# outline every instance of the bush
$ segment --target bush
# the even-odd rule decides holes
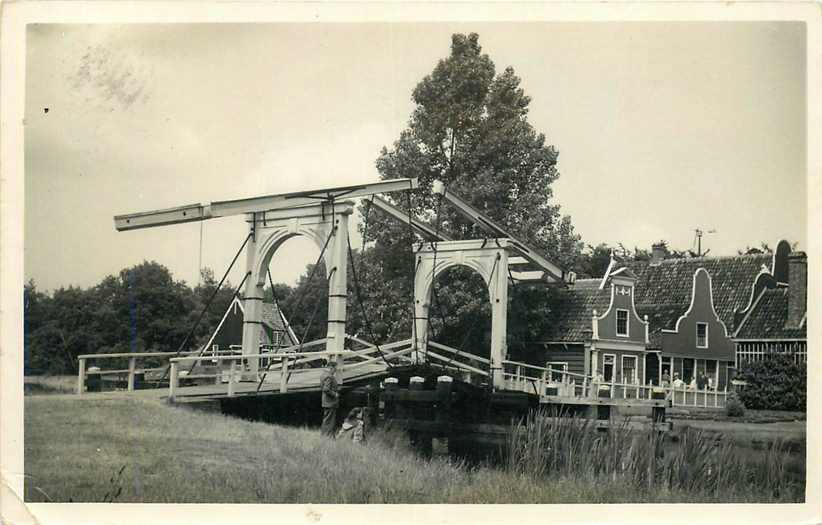
[[[744,415],[745,411],[745,405],[739,399],[736,395],[731,395],[728,399],[726,406],[726,415],[732,417],[740,417]]]
[[[807,367],[805,363],[796,364],[790,355],[778,355],[759,362],[748,364],[738,372],[737,378],[745,381],[747,385],[739,394],[739,399],[748,409],[806,411],[807,381]]]

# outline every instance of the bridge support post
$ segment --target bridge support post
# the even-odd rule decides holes
[[[243,303],[243,314],[242,355],[251,355],[259,353],[260,335],[262,323],[263,286],[265,275],[260,275],[261,269],[258,263],[258,248],[259,234],[257,213],[250,213],[248,217],[250,238],[246,245],[246,271],[251,274],[245,280]],[[257,378],[259,359],[248,359],[249,373],[253,380]]]
[[[334,229],[326,250],[325,259],[329,287],[327,333],[326,351],[339,354],[344,350],[346,321],[347,297],[347,276],[348,220],[349,214],[334,214],[334,223],[329,226]],[[329,357],[342,365],[342,359],[338,354]]]
[[[503,372],[503,362],[507,357],[507,314],[508,292],[508,254],[504,249],[496,252],[497,257],[495,271],[489,276],[488,283],[489,294],[492,307],[490,363],[491,383],[495,389],[503,388],[504,377]]]

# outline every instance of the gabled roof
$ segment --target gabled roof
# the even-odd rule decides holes
[[[279,331],[287,331],[281,315],[276,305],[264,302],[262,305],[262,321],[269,326],[269,328]]]
[[[718,315],[730,333],[734,327],[734,311],[746,308],[750,302],[752,286],[763,265],[770,269],[773,257],[771,254],[752,254],[739,256],[668,259],[655,264],[648,262],[633,262],[628,265],[637,276],[635,292],[635,304],[639,314],[650,316],[652,345],[660,329],[674,329],[679,317],[685,313],[690,304],[694,275],[699,268],[705,268],[711,277],[714,307]]]
[[[577,279],[575,284],[565,289],[558,289],[552,290],[550,305],[551,314],[544,324],[545,329],[541,339],[548,342],[581,342],[590,339],[592,335],[592,316],[595,308],[600,316],[609,308],[611,288],[599,289],[601,279]]]
[[[736,335],[736,339],[758,339],[762,340],[773,339],[785,339],[806,338],[806,322],[797,328],[786,328],[785,324],[788,317],[788,307],[789,287],[780,287],[773,289],[766,289],[758,299],[751,312],[744,321]]]

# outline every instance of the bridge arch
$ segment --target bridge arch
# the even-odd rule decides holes
[[[416,253],[414,291],[414,318],[412,338],[415,349],[415,360],[422,361],[428,345],[428,327],[431,310],[430,299],[431,290],[435,279],[445,271],[456,266],[465,266],[477,272],[483,279],[487,288],[491,305],[491,345],[490,352],[492,381],[495,386],[501,384],[502,365],[507,356],[508,242],[507,238],[496,239],[457,241],[443,241],[424,244]]]
[[[247,219],[251,236],[246,246],[246,269],[249,274],[245,282],[244,299],[243,354],[250,355],[259,353],[259,326],[261,322],[263,294],[268,266],[272,257],[287,240],[296,236],[306,236],[323,251],[329,292],[326,351],[340,352],[344,349],[347,290],[347,266],[348,220],[354,209],[353,202],[345,201],[333,204],[323,203],[295,208],[248,214]],[[258,370],[258,359],[249,359],[249,374],[256,377]]]

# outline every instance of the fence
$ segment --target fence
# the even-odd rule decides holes
[[[173,402],[179,393],[182,366],[189,363],[194,364],[202,360],[215,360],[229,363],[227,382],[226,395],[232,397],[238,393],[237,386],[244,371],[244,364],[247,360],[267,358],[270,365],[260,372],[259,383],[252,383],[258,388],[249,392],[255,392],[268,379],[268,383],[275,383],[282,394],[288,392],[291,377],[312,372],[316,373],[316,368],[304,366],[328,358],[337,358],[338,371],[342,377],[347,373],[381,361],[400,360],[412,352],[413,348],[409,339],[385,345],[377,346],[362,340],[348,336],[353,341],[366,347],[359,350],[298,352],[293,350],[300,347],[305,348],[326,342],[322,340],[286,348],[275,354],[270,353],[241,355],[176,357],[170,359],[169,390],[169,400]],[[319,377],[315,377],[317,383],[311,386],[319,386]],[[221,393],[212,390],[212,395]]]
[[[684,407],[722,408],[726,405],[728,394],[727,390],[698,390],[685,387],[675,389],[650,385],[596,381],[589,376],[510,361],[503,361],[503,380],[505,389],[530,393],[537,395],[576,398],[602,398],[607,391],[607,399],[654,399],[654,394],[663,395],[670,401],[671,406]],[[559,381],[554,380],[557,376],[561,377]]]
[[[83,394],[86,390],[86,379],[90,376],[114,376],[124,379],[128,391],[134,391],[137,377],[141,374],[160,372],[171,381],[171,362],[179,363],[175,370],[178,383],[210,379],[217,383],[236,381],[236,377],[242,373],[249,359],[259,358],[261,376],[278,372],[284,364],[291,369],[291,373],[300,368],[309,368],[318,361],[326,358],[329,354],[315,351],[300,353],[325,344],[328,340],[324,338],[303,344],[280,348],[269,348],[270,345],[261,345],[261,352],[253,355],[242,355],[241,348],[235,346],[224,350],[205,349],[183,352],[105,353],[79,355],[78,362],[77,394]],[[357,361],[349,364],[349,370],[383,359],[379,351],[390,351],[409,344],[410,339],[378,347],[367,341],[346,335],[350,346],[360,348],[349,352],[348,358]],[[127,360],[129,367],[108,369],[88,366],[114,362],[114,367]],[[160,367],[137,367],[148,359],[155,360],[159,359],[166,362]],[[388,357],[401,360],[411,350]],[[289,359],[283,360],[283,355],[287,355]]]
[[[138,374],[165,370],[165,366],[149,368],[137,368],[138,361],[150,358],[168,358],[172,356],[189,355],[197,352],[197,351],[179,353],[173,352],[116,353],[100,354],[85,354],[78,356],[78,373],[77,394],[84,394],[86,377],[92,375],[107,376],[126,376],[127,391],[133,391],[135,387],[135,379]],[[86,367],[91,362],[99,362],[109,360],[122,360],[128,359],[128,369],[113,369],[105,370],[98,368]]]
[[[762,361],[777,355],[791,355],[797,364],[807,362],[807,340],[775,340],[766,342],[760,341],[750,341],[736,342],[736,366],[739,367],[745,364]]]

